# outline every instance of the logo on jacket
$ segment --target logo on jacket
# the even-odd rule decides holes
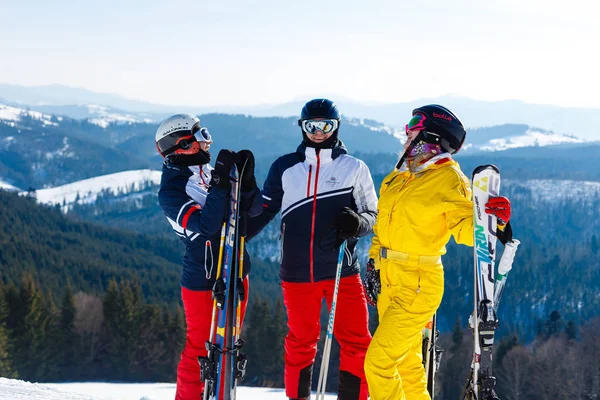
[[[332,176],[325,182],[326,185],[330,187],[334,187],[341,184],[341,182],[336,179],[336,178]]]

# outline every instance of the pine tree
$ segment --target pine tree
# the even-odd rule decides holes
[[[9,312],[4,288],[2,285],[0,288],[0,376],[11,378],[15,378],[17,374],[13,373],[12,360],[10,356],[9,337],[9,331],[6,326],[6,322],[8,318]]]
[[[59,334],[58,348],[60,349],[60,356],[58,364],[62,376],[61,380],[77,379],[79,362],[76,356],[76,347],[79,343],[79,338],[75,328],[76,309],[74,296],[70,281],[68,281],[62,300],[60,312],[60,317],[58,326]]]
[[[461,325],[460,317],[457,317],[452,335],[452,343],[448,352],[442,358],[442,365],[436,379],[442,383],[437,386],[443,394],[442,398],[452,399],[460,397],[469,368],[470,360],[472,356],[472,344],[464,342],[464,332]]]
[[[565,329],[565,333],[567,337],[567,339],[571,342],[576,340],[578,335],[578,328],[574,321],[570,320],[569,320]]]

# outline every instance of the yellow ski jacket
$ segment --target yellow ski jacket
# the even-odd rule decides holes
[[[375,260],[375,267],[379,269],[380,251],[381,247],[413,255],[428,256],[440,256],[446,253],[445,245],[452,235],[457,243],[473,247],[473,227],[472,194],[469,181],[462,172],[458,164],[447,152],[434,157],[416,168],[413,173],[404,166],[399,170],[394,170],[384,179],[380,189],[380,197],[378,205],[378,215],[374,230],[375,235],[368,255]]]

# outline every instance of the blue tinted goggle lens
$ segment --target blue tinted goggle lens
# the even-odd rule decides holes
[[[329,120],[302,120],[302,129],[308,134],[315,134],[320,131],[324,134],[328,134],[336,130],[338,126],[338,121],[334,119]]]
[[[207,128],[203,127],[198,130],[198,131],[194,133],[194,136],[198,142],[211,142],[212,138]]]

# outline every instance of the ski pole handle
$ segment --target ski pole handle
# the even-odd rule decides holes
[[[514,239],[506,243],[501,259],[498,266],[498,274],[502,275],[506,275],[512,268],[512,266],[517,249],[521,241]]]

